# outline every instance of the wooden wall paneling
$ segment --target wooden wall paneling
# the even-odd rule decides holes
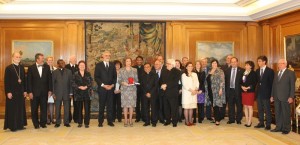
[[[60,58],[68,60],[70,55],[76,55],[80,59],[84,59],[84,27],[84,21],[73,21],[51,20],[1,20],[0,23],[0,48],[1,60],[0,67],[1,65],[0,72],[0,104],[5,104],[5,97],[3,83],[3,79],[4,75],[5,67],[11,63],[12,44],[12,40],[52,40],[54,43],[54,55],[55,61]],[[3,112],[0,108],[0,113]]]

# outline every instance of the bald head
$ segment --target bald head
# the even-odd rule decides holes
[[[74,55],[70,57],[69,62],[74,65],[77,63],[76,55],[75,57]]]

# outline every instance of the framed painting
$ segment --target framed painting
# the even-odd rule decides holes
[[[285,37],[284,46],[285,47],[284,49],[286,60],[287,60],[289,65],[292,65],[289,67],[291,67],[297,70],[300,70],[300,34],[296,34],[298,35],[293,35],[287,36]]]
[[[205,57],[208,58],[208,62],[209,62],[213,59],[217,59],[221,65],[225,64],[226,62],[226,56],[230,54],[234,55],[234,42],[223,42],[215,41],[217,42],[211,41],[197,41],[196,44],[196,59],[200,59]]]
[[[35,63],[35,55],[36,53],[40,53],[44,54],[45,57],[52,56],[53,56],[53,41],[49,40],[13,40],[12,43],[12,52],[19,52],[22,54],[22,58],[21,63],[26,67],[27,67]]]

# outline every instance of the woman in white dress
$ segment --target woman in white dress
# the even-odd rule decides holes
[[[182,75],[182,79],[181,77],[182,83],[182,107],[184,108],[185,124],[188,126],[194,125],[192,115],[193,117],[193,109],[197,108],[197,94],[200,92],[198,91],[199,85],[199,81],[196,73],[192,72],[193,68],[193,64],[190,62],[188,62],[185,67],[185,71]]]

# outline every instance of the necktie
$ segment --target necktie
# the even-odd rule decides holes
[[[278,80],[279,82],[282,76],[282,71],[283,73],[282,69],[279,73],[278,78]]]
[[[108,66],[109,67],[107,62],[105,62],[105,69],[108,70]]]
[[[260,77],[262,80],[262,78],[264,71],[263,73],[263,69],[261,69],[260,73]]]
[[[236,72],[236,68],[233,68],[230,81],[230,88],[235,88],[235,82]]]

